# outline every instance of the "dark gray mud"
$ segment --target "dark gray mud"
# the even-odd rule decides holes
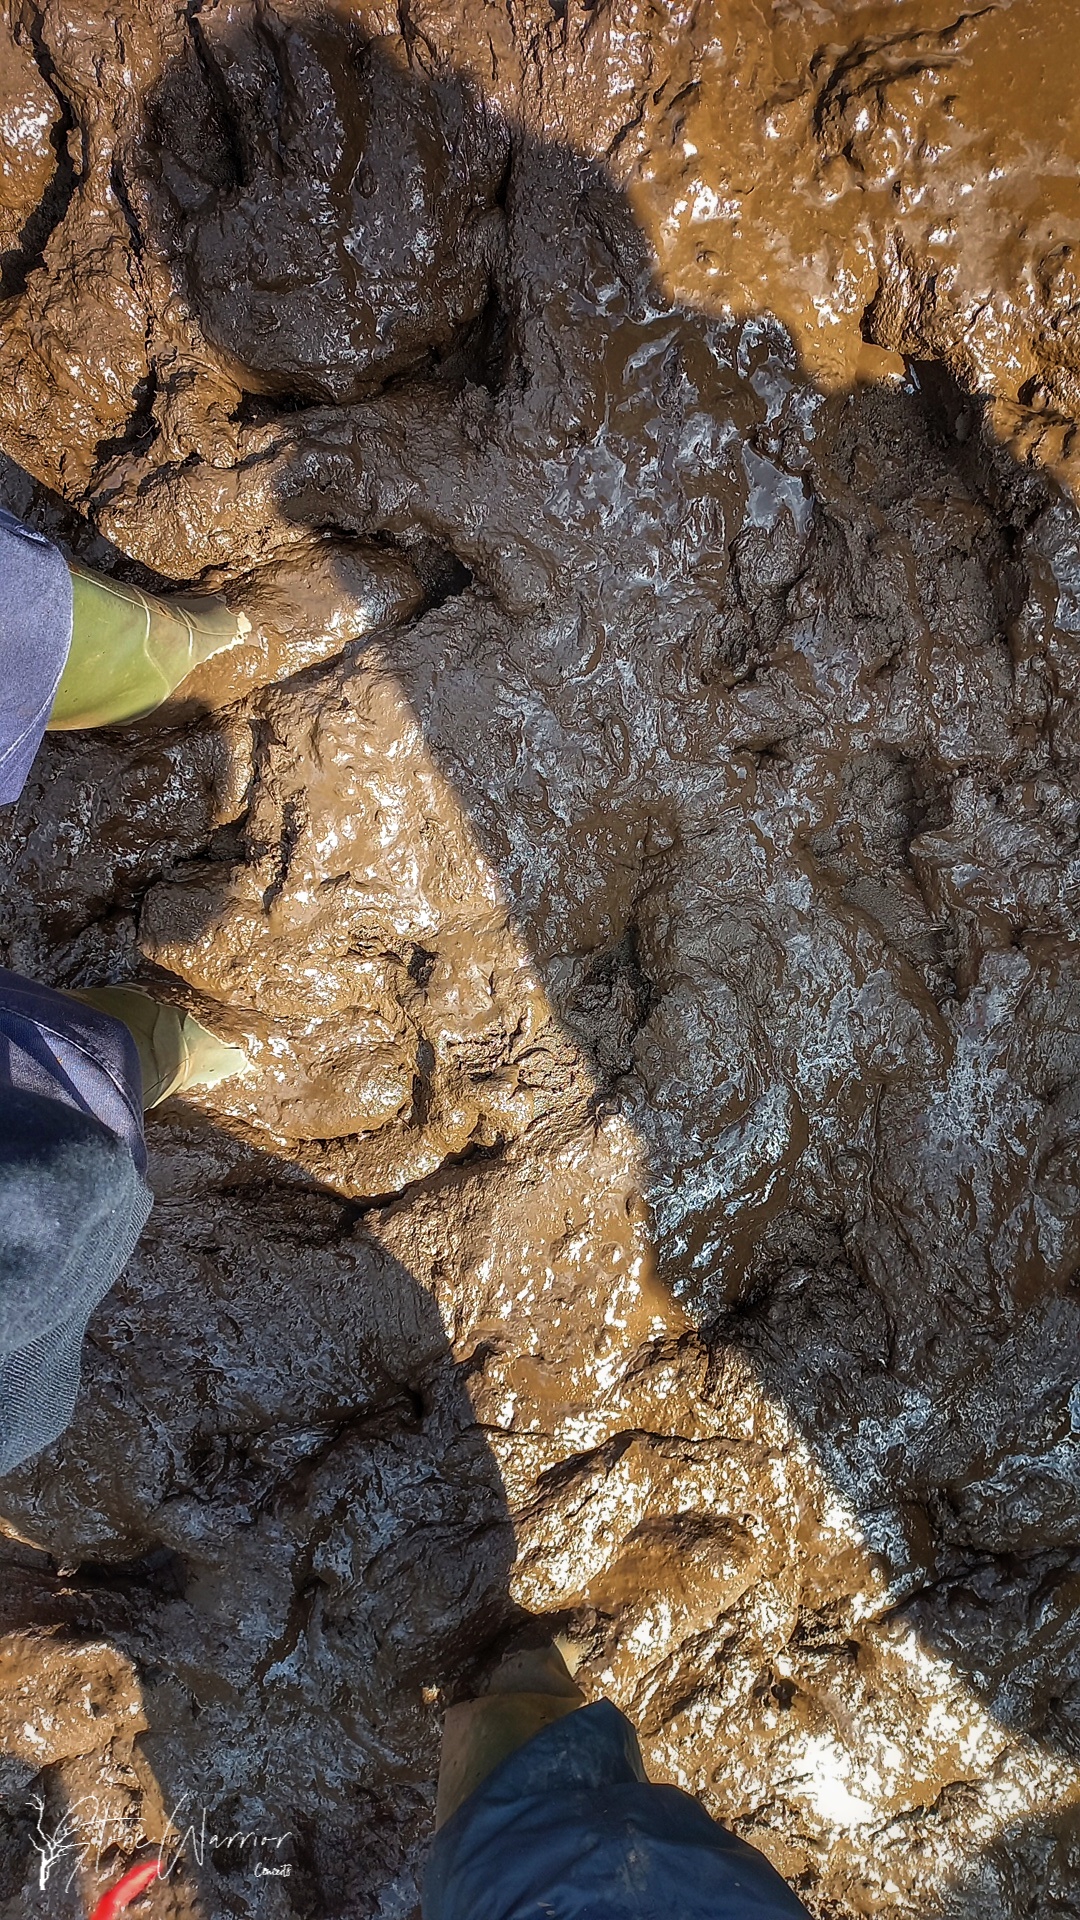
[[[416,4],[399,11],[122,0],[118,11],[26,0],[3,43],[3,497],[90,562],[154,584],[225,586],[254,620],[251,651],[209,663],[159,725],[48,742],[4,835],[3,960],[64,985],[141,975],[248,1045],[253,1074],[151,1118],[154,1212],[136,1260],[93,1321],[77,1421],[62,1444],[4,1486],[1,1914],[74,1915],[140,1842],[195,1825],[153,1915],[407,1920],[430,1824],[440,1711],[523,1608],[567,1622],[587,1649],[581,1676],[639,1722],[649,1761],[766,1850],[820,1916],[1080,1916],[1080,1174],[1080,525],[1073,499],[1080,350],[1074,4],[730,6]],[[40,1885],[33,1796],[86,1852]]]

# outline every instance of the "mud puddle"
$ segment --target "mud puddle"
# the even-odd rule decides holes
[[[431,1817],[440,1713],[521,1607],[566,1622],[587,1648],[583,1676],[638,1721],[649,1762],[765,1849],[820,1916],[1079,1915],[1080,1296],[1077,1291],[1080,525],[1073,499],[1080,351],[1074,5],[595,6],[330,8],[122,3],[116,16],[54,0],[12,12],[0,66],[4,500],[94,563],[155,583],[226,585],[253,614],[251,654],[209,666],[162,726],[49,741],[3,836],[3,963],[66,985],[146,974],[249,1046],[254,1074],[150,1122],[155,1209],[135,1262],[93,1321],[78,1417],[64,1443],[4,1486],[1,1914],[76,1915],[137,1845],[180,1835],[180,1866],[146,1911],[197,1917],[411,1916]]]

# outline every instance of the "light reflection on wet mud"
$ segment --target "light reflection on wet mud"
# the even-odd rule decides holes
[[[136,1264],[94,1323],[84,1400],[68,1441],[4,1490],[6,1523],[31,1542],[4,1624],[102,1640],[144,1667],[145,1765],[242,1814],[298,1825],[296,1875],[272,1889],[218,1859],[201,1882],[240,1913],[406,1912],[427,1826],[439,1703],[517,1606],[574,1616],[590,1679],[640,1720],[651,1760],[763,1846],[821,1912],[1012,1916],[1074,1897],[1076,1477],[1076,514],[1068,495],[1073,368],[1071,97],[1058,78],[1075,8],[991,7],[957,24],[922,5],[764,14],[755,6],[678,21],[603,8],[543,21],[410,10],[407,31],[303,8],[201,9],[182,27],[133,5],[122,49],[67,3],[38,48],[20,27],[11,72],[29,134],[11,176],[4,445],[49,494],[10,469],[6,497],[103,565],[125,552],[159,579],[234,585],[258,616],[246,685],[205,668],[167,730],[50,742],[6,837],[5,960],[68,984],[152,965],[246,1040],[256,1077],[152,1123],[157,1209]],[[25,1770],[12,1778],[9,1899],[23,1898]],[[76,178],[50,177],[49,128],[85,127]],[[116,1763],[113,1722],[78,1750],[80,1767]],[[71,1738],[58,1730],[49,1777],[70,1794]]]

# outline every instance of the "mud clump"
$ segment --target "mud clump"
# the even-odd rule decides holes
[[[1075,5],[990,5],[958,20],[928,2],[783,10],[416,6],[402,14],[126,0],[115,23],[60,0],[12,17],[0,118],[25,129],[1,185],[3,498],[88,561],[158,584],[222,586],[252,609],[256,639],[242,674],[213,661],[157,725],[49,740],[3,835],[3,962],[71,986],[147,974],[249,1050],[252,1075],[155,1114],[148,1129],[156,1206],[135,1261],[93,1320],[77,1419],[61,1445],[4,1485],[1,1914],[70,1912],[140,1844],[181,1836],[180,1866],[147,1907],[161,1916],[411,1915],[430,1822],[440,1713],[522,1608],[550,1615],[586,1647],[580,1677],[637,1720],[650,1763],[763,1848],[820,1916],[1080,1915],[1080,1301],[1076,1247],[1080,1129],[1080,525],[1074,500],[1076,106],[1064,54],[1080,26]],[[61,1825],[78,1875],[38,1882],[43,1836]]]
[[[261,376],[267,390],[346,402],[452,346],[485,307],[503,225],[495,200],[508,155],[507,129],[449,78],[430,77],[409,63],[393,38],[385,46],[344,35],[332,22],[279,20],[268,32],[210,12],[196,19],[189,56],[169,78],[150,124],[155,159],[160,153],[175,249],[186,261],[186,289],[209,339],[236,359],[245,381]]]

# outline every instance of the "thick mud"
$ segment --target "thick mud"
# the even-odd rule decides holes
[[[143,976],[249,1047],[251,1076],[151,1117],[154,1212],[133,1266],[93,1320],[83,1396],[67,1439],[4,1485],[1,1915],[75,1916],[140,1843],[185,1835],[175,1875],[145,1901],[158,1920],[410,1917],[431,1819],[440,1714],[526,1608],[568,1626],[586,1649],[580,1677],[636,1718],[650,1763],[764,1848],[819,1916],[1080,1916],[1080,796],[1079,240],[1076,1],[796,5],[464,0],[388,8],[15,0],[0,58],[3,498],[90,562],[152,585],[225,587],[256,623],[251,650],[209,664],[158,724],[49,741],[3,834],[2,960],[62,985]]]

